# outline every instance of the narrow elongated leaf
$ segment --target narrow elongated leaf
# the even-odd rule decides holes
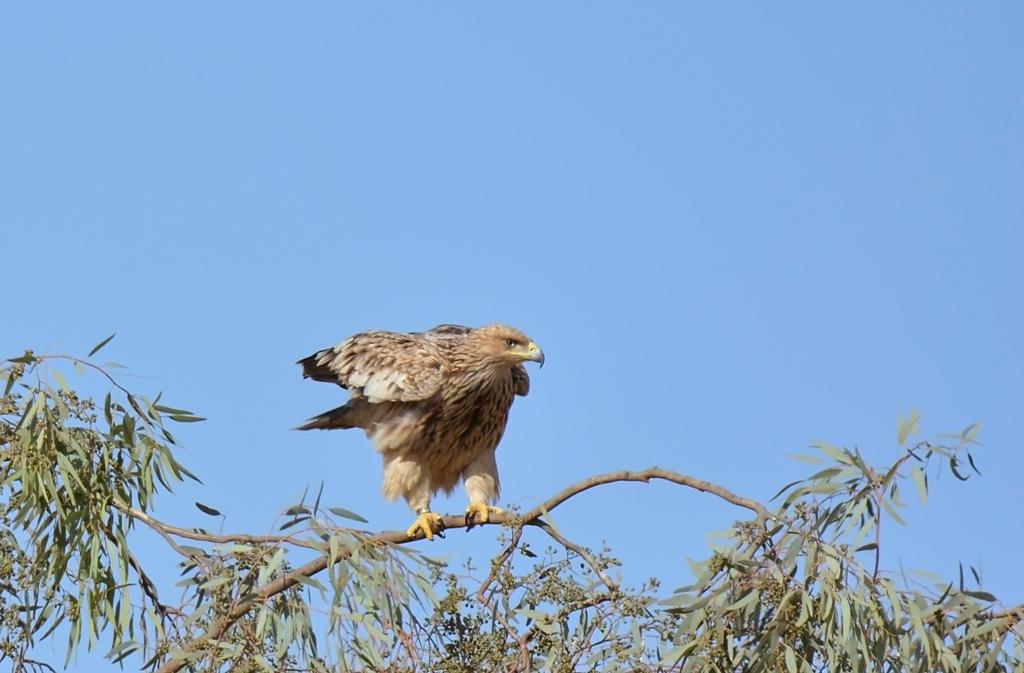
[[[201,422],[207,419],[204,417],[192,416],[188,416],[177,414],[173,414],[168,417],[177,422],[184,423],[190,423]]]
[[[980,471],[977,467],[974,461],[972,453],[969,451],[967,451],[967,455],[969,464],[976,474],[981,475]]]
[[[193,412],[183,409],[172,407],[157,403],[157,401],[154,401],[153,408],[162,413],[192,416]]]
[[[784,493],[787,490],[803,482],[803,480],[797,480],[784,485],[775,495],[774,494],[770,500],[774,500]]]
[[[205,590],[209,590],[223,585],[231,581],[234,578],[227,576],[223,576],[214,578],[205,582],[200,585],[200,589]]]
[[[319,509],[320,500],[323,493],[325,482],[321,480],[321,484],[314,502],[313,511],[314,516],[318,513]]]
[[[259,578],[259,584],[263,584],[270,578],[280,565],[284,558],[285,550],[283,547],[279,547],[267,562],[265,566],[260,569]]]
[[[785,454],[786,456],[795,460],[812,464],[820,464],[825,461],[820,457],[796,452],[790,452]],[[679,650],[683,648],[675,648]]]
[[[911,470],[911,474],[917,487],[919,498],[922,504],[926,504],[928,489],[926,475],[920,467],[914,466]]]
[[[195,504],[198,509],[204,513],[213,516],[222,516],[222,513],[216,509],[208,506],[197,501],[196,500]]]
[[[964,442],[973,442],[980,428],[980,424],[976,422],[969,425],[961,432],[960,437]]]
[[[300,516],[286,522],[280,526],[278,530],[282,531],[292,527],[298,524],[306,521],[311,518],[308,516]]]
[[[673,665],[699,645],[700,641],[695,638],[688,642],[671,650],[663,656],[659,662],[660,665]]]
[[[370,523],[367,519],[356,513],[341,507],[330,507],[329,511],[337,516],[363,523]]]
[[[114,333],[104,339],[94,346],[88,353],[87,357],[91,357],[95,354],[110,342],[116,335],[116,333]]]
[[[968,630],[964,636],[964,640],[969,640],[990,632],[1001,626],[1005,621],[1002,619],[993,619],[986,623]]]
[[[825,442],[818,442],[813,445],[830,457],[839,462],[848,465],[852,465],[853,461],[846,451]]]
[[[918,431],[918,423],[920,415],[917,409],[911,408],[906,419],[900,418],[898,424],[898,443],[903,444],[909,434],[916,434]]]
[[[798,669],[795,652],[787,644],[784,656],[787,669],[790,673],[798,673]]]

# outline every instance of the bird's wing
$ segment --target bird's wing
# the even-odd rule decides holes
[[[300,361],[304,376],[320,381],[334,382],[350,390],[353,396],[362,396],[372,403],[387,401],[406,402],[430,398],[439,391],[447,371],[447,363],[441,350],[427,340],[416,335],[377,331],[371,331],[354,335],[340,344],[320,351]]]

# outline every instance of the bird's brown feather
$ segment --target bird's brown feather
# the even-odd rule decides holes
[[[492,455],[504,431],[513,397],[529,393],[529,377],[520,360],[509,354],[509,343],[533,343],[515,328],[497,325],[474,329],[457,325],[442,325],[419,333],[363,332],[299,361],[305,377],[336,383],[351,392],[348,403],[311,419],[298,429],[363,428],[385,461],[384,493],[392,498],[402,494],[415,509],[436,490],[451,491],[473,463],[473,474],[482,473],[486,500],[494,500],[498,494],[498,476]]]

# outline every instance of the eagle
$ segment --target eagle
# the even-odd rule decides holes
[[[450,494],[461,479],[470,498],[466,513],[467,524],[488,522],[490,513],[502,511],[490,505],[498,499],[500,485],[495,452],[504,431],[514,396],[527,396],[531,382],[523,363],[529,361],[544,364],[544,353],[526,334],[508,325],[496,324],[475,328],[446,323],[425,331],[408,333],[364,331],[298,361],[304,378],[334,383],[350,391],[347,403],[313,417],[297,430],[362,428],[383,460],[382,492],[389,501],[402,496],[417,516],[406,532],[411,538],[421,534],[429,539],[442,527],[442,516],[430,510],[430,498],[441,489]]]

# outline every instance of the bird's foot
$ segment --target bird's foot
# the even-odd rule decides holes
[[[420,533],[427,539],[432,539],[434,534],[442,531],[444,527],[441,515],[434,512],[424,510],[419,512],[417,517],[409,527],[406,532],[407,535],[414,538]]]
[[[489,521],[490,514],[504,513],[503,509],[497,507],[489,506],[486,503],[477,501],[478,502],[470,502],[466,510],[466,524],[468,529],[475,525],[485,523]]]

